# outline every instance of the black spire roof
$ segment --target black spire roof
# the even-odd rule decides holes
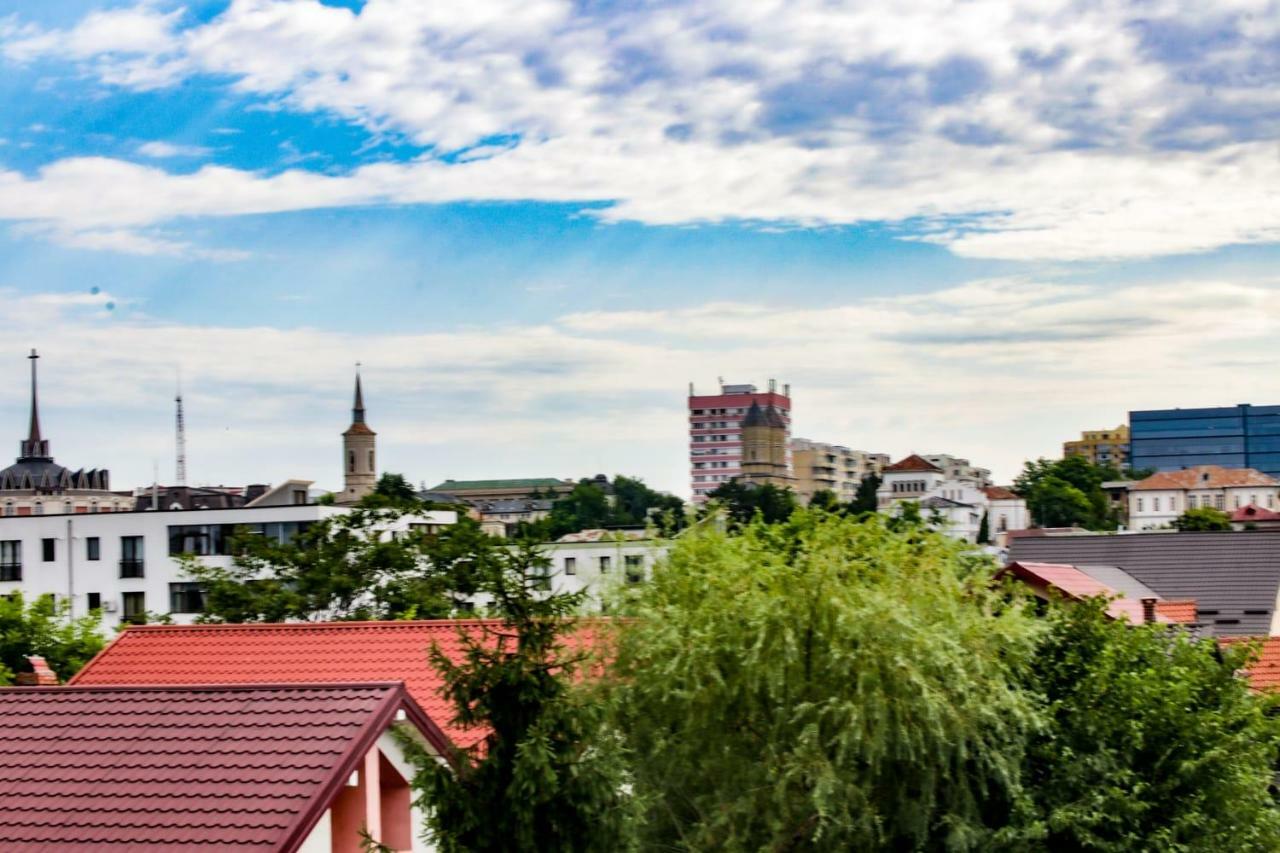
[[[761,426],[786,429],[786,424],[782,416],[772,404],[762,408],[758,402],[753,402],[741,424],[741,428]]]
[[[29,357],[31,364],[31,402],[29,432],[28,438],[20,443],[20,450],[19,461],[52,461],[48,440],[42,440],[38,412],[37,373],[36,363],[39,357],[37,351],[33,348]]]

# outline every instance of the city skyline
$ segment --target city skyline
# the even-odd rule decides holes
[[[362,362],[382,468],[422,480],[627,473],[687,497],[686,384],[791,382],[795,435],[888,454],[956,453],[1010,481],[1025,458],[1059,455],[1063,440],[1126,420],[1128,410],[1277,402],[1272,341],[1280,327],[1280,162],[1275,158],[1278,32],[1266,3],[1223,3],[1200,11],[1135,4],[868,4],[852,12],[823,3],[630,6],[604,3],[471,3],[465,15],[401,2],[0,3],[0,336],[0,422],[13,442],[25,432],[25,353],[40,349],[43,427],[61,463],[110,465],[117,489],[173,478],[173,390],[182,371],[192,482],[240,483],[303,476],[337,489],[354,362]]]

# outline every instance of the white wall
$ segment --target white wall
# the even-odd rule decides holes
[[[103,625],[109,629],[120,623],[123,613],[123,592],[144,592],[146,610],[158,614],[169,613],[171,583],[190,581],[182,573],[177,558],[170,555],[170,527],[182,525],[239,525],[279,522],[313,522],[351,511],[345,507],[304,505],[256,508],[146,511],[122,513],[0,517],[0,541],[22,541],[22,580],[0,582],[0,595],[20,590],[27,598],[48,594],[70,599],[73,616],[88,613],[88,593],[99,593],[103,606]],[[121,538],[127,536],[143,536],[143,578],[120,578]],[[453,511],[434,511],[415,518],[403,517],[388,527],[392,530],[405,530],[413,523],[451,524],[457,520]],[[42,558],[43,539],[54,539],[55,559],[46,563]],[[87,548],[90,537],[99,539],[99,560],[88,560]],[[211,565],[230,566],[230,556],[208,556],[200,559]],[[197,614],[170,614],[179,623],[192,623]]]

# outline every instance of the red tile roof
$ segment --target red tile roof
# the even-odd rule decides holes
[[[1219,642],[1225,644],[1248,642],[1260,642],[1259,656],[1246,670],[1251,686],[1257,690],[1273,690],[1280,689],[1280,636],[1269,636],[1267,637],[1249,637],[1219,638]]]
[[[484,737],[485,731],[460,729],[451,722],[455,713],[452,703],[441,697],[442,678],[429,662],[429,651],[434,643],[455,663],[464,659],[461,631],[496,636],[502,625],[501,620],[404,621],[170,626],[129,626],[70,681],[75,684],[156,684],[367,681],[372,680],[402,680],[410,695],[450,740],[460,748],[469,748]]]
[[[897,462],[884,467],[883,472],[941,472],[942,469],[934,465],[919,455],[913,454]]]
[[[48,687],[0,689],[0,712],[5,734],[0,740],[0,848],[7,853],[63,853],[153,850],[252,853],[296,850],[398,710],[405,709],[415,721],[426,721],[399,683],[365,684],[151,687]]]
[[[1161,600],[1156,602],[1157,613],[1171,622],[1186,624],[1194,624],[1197,619],[1197,602],[1193,599],[1187,600]]]
[[[1018,499],[1020,496],[1008,488],[1000,486],[989,486],[982,489],[987,498],[991,500],[1011,500]]]
[[[1258,486],[1280,486],[1280,481],[1252,468],[1225,468],[1213,465],[1201,465],[1177,471],[1160,472],[1128,486],[1130,491],[1151,490],[1184,490]]]
[[[1123,619],[1136,624],[1145,621],[1142,600],[1124,597],[1122,592],[1100,581],[1073,565],[1029,562],[1011,562],[1004,570],[1034,585],[1052,587],[1070,598],[1080,599],[1104,595],[1110,599],[1106,612],[1114,619]],[[1189,602],[1191,619],[1175,618],[1185,616],[1188,602],[1162,602],[1172,606],[1166,611],[1160,607],[1161,601],[1156,601],[1156,622],[1195,622],[1195,601]]]
[[[1257,506],[1254,504],[1249,504],[1234,511],[1231,517],[1231,522],[1269,521],[1280,520],[1280,513]]]

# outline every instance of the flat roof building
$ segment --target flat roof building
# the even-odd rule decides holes
[[[688,400],[689,418],[689,455],[692,499],[695,504],[704,504],[709,493],[724,483],[743,475],[742,461],[744,457],[743,422],[753,405],[777,426],[778,437],[781,442],[778,458],[763,460],[771,470],[764,473],[749,471],[757,481],[787,481],[792,475],[790,440],[791,409],[790,386],[785,384],[779,394],[775,380],[770,380],[767,392],[759,392],[754,384],[721,384],[718,394],[698,395],[690,383]],[[761,443],[776,449],[777,441],[765,441],[769,436],[762,436]]]
[[[1273,476],[1280,476],[1280,405],[1257,406],[1242,404],[1230,407],[1130,411],[1130,466],[1135,469],[1178,470],[1198,465],[1215,465],[1225,468],[1252,468]]]

